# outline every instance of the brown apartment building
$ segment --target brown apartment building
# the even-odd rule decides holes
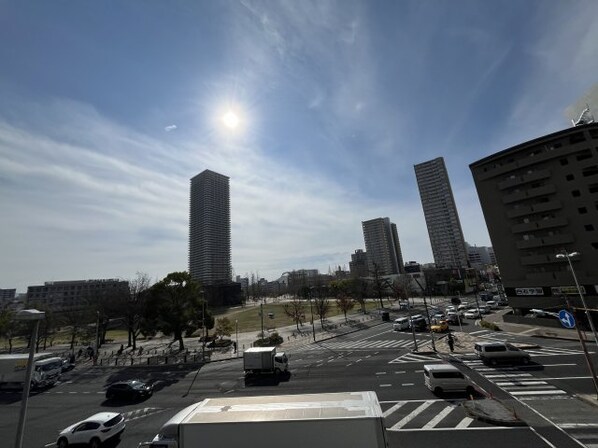
[[[566,258],[556,258],[558,253],[580,253],[570,258],[587,304],[592,311],[594,322],[598,321],[598,122],[573,127],[517,145],[482,159],[470,165],[499,268],[505,292],[516,314],[523,314],[532,307],[555,311],[562,310],[566,295],[575,307],[582,307]]]

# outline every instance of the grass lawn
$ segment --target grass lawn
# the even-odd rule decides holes
[[[214,311],[216,319],[223,317],[228,317],[234,325],[238,320],[238,332],[247,332],[256,331],[256,336],[261,328],[260,306],[251,304],[244,307],[238,307]],[[285,314],[283,303],[268,303],[263,306],[264,320],[263,318],[264,330],[271,330],[295,324],[293,320]],[[379,308],[379,300],[367,300],[366,307],[367,311]],[[331,299],[331,305],[328,317],[330,317],[342,314],[337,308],[335,303]],[[305,318],[304,323],[311,323],[311,316],[309,303],[305,303]],[[360,305],[356,304],[355,308],[347,313],[347,317],[350,318],[359,315]],[[314,312],[314,320],[318,321],[318,317]],[[271,312],[273,317],[268,317]]]

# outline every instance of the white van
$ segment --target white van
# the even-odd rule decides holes
[[[398,318],[394,320],[393,325],[393,330],[396,331],[401,331],[408,330],[410,327],[409,322],[409,318],[407,317],[401,317],[403,318]]]
[[[459,369],[452,365],[448,364],[431,364],[429,365],[424,365],[424,380],[426,387],[436,394],[437,396],[441,396],[445,392],[465,392],[469,395],[474,395],[475,389],[469,379],[464,376]]]

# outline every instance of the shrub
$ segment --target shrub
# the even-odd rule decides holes
[[[497,324],[485,320],[481,320],[480,323],[480,325],[484,328],[486,328],[495,331],[501,331]]]
[[[273,332],[269,337],[258,339],[252,344],[257,347],[268,346],[274,346],[282,344],[283,340],[283,339],[277,332]]]

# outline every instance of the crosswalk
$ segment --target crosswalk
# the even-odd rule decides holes
[[[413,339],[397,340],[390,340],[368,339],[369,340],[351,341],[334,341],[332,340],[310,345],[303,348],[303,350],[311,351],[314,350],[319,350],[323,347],[332,350],[370,350],[374,349],[378,350],[383,349],[412,349],[415,345]],[[431,341],[428,339],[417,340],[418,347],[426,344]]]
[[[408,353],[389,361],[389,364],[414,363],[412,362],[444,362],[437,353]]]
[[[146,407],[148,408],[142,408],[122,413],[126,423],[127,422],[139,419],[154,414],[164,411],[166,409],[160,408]]]
[[[527,400],[550,399],[573,399],[568,393],[551,384],[547,381],[535,377],[530,373],[526,372],[515,366],[488,367],[481,360],[475,359],[469,360],[463,360],[464,364],[513,396],[523,401]]]
[[[449,401],[438,399],[426,400],[382,401],[381,404],[387,430],[392,431],[406,431],[423,430],[470,429],[497,428],[497,426],[473,419],[466,415],[465,409],[460,404],[465,400],[453,400]]]

